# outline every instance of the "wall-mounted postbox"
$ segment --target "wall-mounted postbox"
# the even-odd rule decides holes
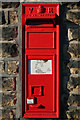
[[[21,53],[21,75],[22,87],[21,102],[22,100],[21,110],[22,118],[58,118],[59,116],[59,5],[57,4],[22,4],[22,34]]]

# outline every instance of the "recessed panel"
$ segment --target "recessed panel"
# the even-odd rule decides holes
[[[51,33],[45,32],[46,33],[42,32],[38,33],[33,32],[35,33],[30,32],[32,33],[28,33],[28,48],[54,48],[54,34],[52,31]]]

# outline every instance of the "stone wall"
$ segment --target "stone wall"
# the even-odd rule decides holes
[[[19,118],[20,117],[20,113],[21,109],[19,103],[20,105],[20,95],[21,87],[20,82],[21,82],[19,74],[20,72],[20,44],[21,44],[20,40],[21,38],[20,33],[19,31],[21,26],[20,25],[21,22],[19,21],[21,20],[20,17],[21,12],[20,11],[20,3],[14,3],[8,2],[10,3],[6,2],[8,3],[3,2],[5,3],[0,3],[1,4],[0,11],[0,18],[3,18],[1,19],[0,20],[0,53],[0,96],[1,94],[0,99],[0,120],[7,120],[15,118]]]
[[[80,5],[79,5],[80,3],[65,3],[61,5],[60,6],[60,72],[60,104],[61,118],[72,119],[80,119],[80,86]]]
[[[1,120],[12,120],[16,118],[20,119],[21,113],[21,79],[20,75],[21,69],[21,23],[21,3],[14,3],[8,2],[6,3],[0,3],[0,15],[2,19],[0,19],[0,114]],[[80,35],[80,7],[79,3],[60,3],[60,120],[67,119],[80,119],[80,63],[80,47]]]

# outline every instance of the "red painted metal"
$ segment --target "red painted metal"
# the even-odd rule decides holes
[[[22,26],[21,31],[22,35],[21,46],[21,117],[24,118],[59,118],[59,4],[22,4],[21,11],[23,12],[21,13],[22,19]],[[36,60],[38,59],[47,60],[47,59],[52,61],[52,74],[29,74],[28,61],[31,60]]]

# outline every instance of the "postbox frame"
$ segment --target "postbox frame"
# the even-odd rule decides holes
[[[26,37],[25,31],[27,34],[27,28],[23,26],[25,26],[25,7],[29,5],[29,6],[32,5],[32,6],[34,5],[35,7],[35,4],[22,4],[21,9],[22,22],[21,29],[21,37],[22,35],[21,40],[21,117],[24,118],[59,118],[59,24],[56,25],[56,49],[55,47],[53,51],[53,49],[48,50],[50,49],[38,49],[36,52],[36,49],[32,50],[31,48],[31,50],[27,48],[27,45],[25,43],[25,35]],[[56,111],[52,113],[54,114],[46,114],[45,112],[45,115],[41,115],[37,114],[35,115],[29,114],[25,112],[26,110],[25,104],[26,102],[25,96],[26,94],[26,81],[25,76],[26,78],[25,72],[27,72],[26,68],[25,70],[25,65],[27,68],[27,64],[25,64],[26,59],[26,55],[27,57],[29,54],[29,57],[30,55],[29,60],[31,56],[35,56],[36,59],[36,56],[41,56],[41,55],[46,56],[54,56],[55,66],[55,81],[56,79],[55,83],[56,81],[55,88],[56,94],[55,98],[56,102]],[[59,17],[59,4],[36,4],[39,5],[46,5],[53,6],[57,6],[57,13]],[[48,28],[46,31],[44,28],[44,33],[45,31],[48,32],[49,30],[52,32],[54,31],[55,33],[55,29],[53,27],[52,31],[51,28]],[[40,31],[42,28],[37,29]],[[28,52],[27,53],[27,54],[24,53]],[[35,33],[35,28],[34,31]],[[35,16],[34,18],[36,18]],[[40,58],[42,57],[38,57]],[[31,33],[31,30],[30,31]]]

